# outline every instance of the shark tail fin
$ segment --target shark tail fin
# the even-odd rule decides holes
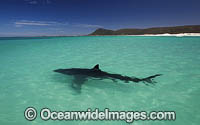
[[[152,84],[157,82],[153,81],[153,77],[154,78],[158,76],[161,76],[163,74],[157,74],[155,75],[154,75],[141,79],[141,81],[149,83],[153,83]]]

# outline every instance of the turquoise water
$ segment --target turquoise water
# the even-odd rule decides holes
[[[0,38],[0,116],[0,125],[21,124],[19,125],[34,124],[48,125],[55,124],[68,124],[72,125],[83,124],[99,124],[118,125],[128,124],[124,121],[43,121],[38,117],[33,121],[27,121],[24,117],[24,110],[28,107],[35,107],[38,111],[45,107],[58,111],[71,111],[75,110],[86,111],[88,108],[104,110],[104,107],[114,111],[176,111],[176,121],[134,121],[133,125],[150,125],[159,124],[182,125],[198,125],[200,117],[200,41],[200,37],[164,37],[130,36],[84,36],[82,37],[53,37],[31,38]],[[111,80],[88,80],[82,87],[81,93],[77,93],[71,86],[72,78],[52,71],[59,68],[70,68],[74,67],[81,68],[92,68],[96,63],[100,64],[100,68],[105,71],[112,73],[117,73],[141,78],[159,73],[164,75],[156,78],[157,84],[147,86],[142,83],[126,83],[119,81],[116,83]]]

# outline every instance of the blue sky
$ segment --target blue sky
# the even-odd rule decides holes
[[[141,28],[156,27],[165,26],[188,25],[196,25],[200,24],[200,0],[2,0],[0,4],[0,36],[27,36],[50,35],[84,35],[92,32],[98,28],[116,29],[125,28]]]

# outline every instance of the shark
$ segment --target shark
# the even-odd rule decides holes
[[[163,74],[157,74],[147,77],[143,78],[131,77],[125,75],[109,73],[101,70],[99,67],[99,64],[97,64],[92,68],[91,69],[85,68],[77,68],[61,69],[57,69],[53,71],[55,72],[71,76],[75,77],[74,78],[72,83],[72,87],[78,90],[81,90],[81,86],[90,78],[98,79],[101,80],[106,79],[110,79],[114,82],[118,82],[116,81],[119,80],[126,82],[124,83],[135,82],[135,83],[142,82],[146,84],[144,85],[149,85],[146,83],[150,83],[152,84],[156,83],[153,79],[158,76],[160,76]]]

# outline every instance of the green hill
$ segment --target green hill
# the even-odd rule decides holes
[[[136,35],[153,34],[162,34],[167,33],[171,34],[186,33],[200,33],[200,25],[190,25],[186,26],[182,26],[168,27],[158,27],[143,29],[126,29],[112,30],[100,28],[93,32],[94,33],[88,34],[91,35]]]

